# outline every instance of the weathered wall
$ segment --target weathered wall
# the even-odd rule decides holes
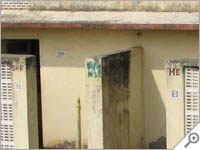
[[[168,63],[170,64],[166,64],[166,76],[167,86],[167,90],[166,99],[167,97],[166,115],[168,119],[166,122],[167,124],[167,148],[172,149],[184,136],[184,78],[183,69],[180,64],[181,63]],[[174,76],[169,74],[169,69],[172,69],[170,68],[179,69],[180,71],[179,76],[174,75]],[[172,90],[176,90],[175,89],[179,91],[179,95],[177,99],[173,99],[171,94]]]
[[[130,80],[129,87],[130,85],[130,90],[129,95],[130,93],[130,98],[128,106],[129,112],[129,119],[130,117],[129,124],[129,148],[137,148],[139,149],[144,148],[145,143],[144,138],[145,140],[145,124],[144,105],[144,99],[143,94],[144,96],[143,83],[143,57],[143,47],[133,47],[131,52],[130,55]]]
[[[167,149],[172,149],[184,138],[185,132],[185,105],[185,78],[184,74],[185,70],[184,66],[185,67],[189,67],[190,66],[194,67],[198,66],[198,61],[196,60],[178,59],[176,60],[168,60],[165,65],[166,69],[167,94],[166,97],[167,101],[166,106],[167,124]],[[173,97],[171,92],[175,90],[179,92],[177,97]]]
[[[85,11],[104,10],[111,10],[117,11],[115,10],[128,11],[168,11],[181,12],[186,11],[193,12],[193,11],[197,12],[198,10],[198,2],[192,1],[193,2],[185,1],[179,2],[175,1],[167,2],[160,2],[152,1],[154,2],[136,1],[138,2],[132,1],[44,1],[46,2],[38,1],[33,1],[31,6],[30,7],[31,10],[61,10],[59,11],[66,10],[81,10]]]
[[[34,57],[27,57],[26,60],[26,75],[27,93],[27,103],[28,121],[29,131],[28,129],[29,141],[29,149],[35,149],[39,148],[39,141],[38,124],[39,126],[38,117],[38,111],[37,88],[36,70],[36,58]]]
[[[103,102],[103,114],[104,136],[104,147],[109,149],[114,148],[141,148],[144,143],[140,140],[144,137],[144,132],[140,132],[144,127],[144,121],[143,119],[144,115],[143,110],[144,112],[144,107],[140,105],[143,101],[143,98],[140,96],[143,94],[140,88],[142,83],[141,80],[143,75],[140,69],[137,70],[135,67],[139,65],[142,69],[142,48],[136,48],[131,49],[130,51],[120,52],[117,54],[111,54],[106,57],[106,55],[102,60],[103,68],[102,68]],[[137,87],[133,85],[138,85]]]
[[[87,90],[88,96],[86,97],[88,105],[88,148],[91,149],[95,149],[104,148],[108,149],[139,148],[143,148],[144,142],[140,140],[144,139],[144,115],[143,96],[142,98],[143,91],[141,90],[143,77],[142,72],[142,47],[134,47],[126,50],[92,57],[87,59],[86,63],[87,77]]]
[[[103,93],[102,88],[103,90],[102,83],[102,64],[101,58],[87,58],[85,65],[86,65],[86,91],[87,95],[86,96],[86,100],[88,108],[87,121],[88,119],[88,143],[88,149],[104,149],[104,145],[103,120],[104,116],[103,115]]]
[[[14,71],[12,72],[13,90],[13,113],[14,127],[15,125],[14,132],[14,148],[18,149],[22,148],[27,149],[29,148],[28,131],[29,130],[28,125],[28,116],[27,112],[28,102],[26,98],[27,98],[27,93],[26,74],[26,69],[25,66],[23,71]],[[16,83],[21,83],[22,86],[23,84],[23,90],[17,90],[16,87]],[[21,64],[25,64],[25,60],[22,59],[20,63],[19,58],[17,63],[14,64],[19,65],[21,62]],[[24,140],[20,140],[20,138],[22,139]],[[20,118],[18,117],[19,115],[20,117]]]
[[[104,148],[109,149],[125,148],[129,148],[129,132],[130,132],[129,128],[129,123],[130,119],[128,106],[130,99],[129,100],[130,92],[130,84],[129,86],[130,78],[130,51],[126,51],[128,52],[123,52],[116,54],[111,54],[102,58],[102,77],[103,109],[103,118]]]
[[[55,0],[39,1],[35,0],[31,2],[32,1],[20,1],[17,0],[13,1],[3,1],[2,4],[2,9],[13,9],[20,10],[24,9],[37,10],[56,10],[60,11],[64,10],[68,10],[72,11],[77,10],[89,11],[98,10],[109,10],[114,11],[118,10],[123,11],[163,11],[176,11],[174,12],[190,11],[188,12],[198,11],[198,2],[192,1],[178,1],[180,2],[174,1],[168,1],[164,2],[154,1],[150,2],[142,1],[136,1],[138,2],[132,1],[117,1],[119,0],[111,1],[93,1],[89,0],[87,1],[83,0],[75,1],[71,0],[67,1],[53,1]]]
[[[12,70],[12,74],[13,102],[13,111],[14,133],[14,148],[17,149],[35,149],[39,148],[38,129],[37,105],[37,97],[35,64],[35,60],[33,57],[27,58],[29,57],[22,56],[20,59],[18,56],[14,55],[3,55],[2,58],[3,61],[7,61]]]
[[[167,90],[166,83],[166,77],[164,63],[168,58],[198,58],[198,31],[146,31],[148,30],[141,31],[141,36],[137,36],[137,31],[133,30],[76,30],[72,29],[68,30],[62,29],[54,29],[50,30],[46,29],[42,30],[28,29],[2,29],[2,35],[3,39],[9,38],[22,39],[40,39],[41,76],[42,92],[43,120],[44,144],[45,147],[52,147],[56,146],[63,147],[72,147],[73,143],[76,139],[76,125],[77,119],[76,114],[77,110],[76,103],[77,98],[80,97],[81,102],[82,124],[82,140],[83,145],[87,145],[87,109],[85,99],[85,77],[84,62],[87,57],[127,48],[138,45],[144,47],[144,63],[143,67],[144,79],[143,83],[145,119],[145,147],[148,147],[150,143],[157,141],[162,136],[166,136],[166,104],[167,100],[165,95]],[[56,57],[56,50],[61,50],[66,50],[66,56]]]

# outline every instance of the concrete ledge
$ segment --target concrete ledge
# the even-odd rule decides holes
[[[99,12],[101,11],[87,12],[79,11],[75,12],[67,11],[43,11],[13,10],[3,10],[1,15],[2,25],[3,28],[91,28],[102,29],[100,28],[109,29],[150,29],[173,30],[198,30],[199,18],[198,13],[176,12],[113,12],[107,11]]]

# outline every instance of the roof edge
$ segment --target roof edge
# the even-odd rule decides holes
[[[100,23],[96,24],[92,23],[12,23],[2,22],[2,28],[33,28],[40,29],[51,28],[74,29],[137,29],[135,30],[140,29],[147,30],[145,29],[152,30],[199,30],[199,25],[197,24],[110,24]]]

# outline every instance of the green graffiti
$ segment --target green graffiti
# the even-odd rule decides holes
[[[91,61],[89,62],[87,62],[88,76],[88,77],[101,78],[101,74],[102,70],[101,72],[102,69],[101,64],[97,62]]]

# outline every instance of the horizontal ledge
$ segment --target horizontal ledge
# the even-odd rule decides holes
[[[2,28],[42,28],[40,29],[47,28],[55,28],[78,29],[140,29],[159,30],[199,30],[199,25],[197,24],[111,24],[97,23],[99,24],[91,23],[51,23],[10,23],[2,22]]]

